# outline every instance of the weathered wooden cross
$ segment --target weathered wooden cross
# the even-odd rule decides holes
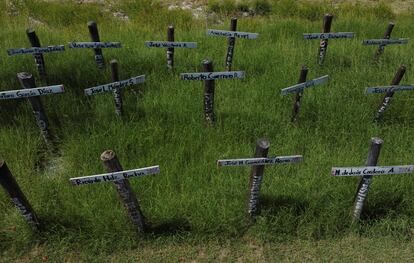
[[[100,38],[97,25],[95,21],[92,21],[88,22],[88,27],[90,34],[91,38],[93,42],[70,42],[69,44],[69,48],[94,48],[95,60],[99,68],[101,69],[105,67],[105,63],[103,55],[102,48],[121,48],[121,43],[119,42],[100,42]]]
[[[234,50],[235,46],[235,39],[237,38],[250,39],[254,39],[258,38],[258,34],[256,33],[241,32],[237,31],[237,18],[231,18],[230,31],[221,30],[209,29],[207,31],[207,35],[216,36],[228,37],[228,47],[225,64],[227,72],[228,71],[230,71],[232,66]]]
[[[197,43],[195,42],[174,42],[174,26],[170,25],[167,30],[167,41],[145,41],[145,45],[150,48],[167,48],[167,67],[171,70],[174,66],[174,48],[197,48]]]
[[[15,179],[11,173],[7,165],[4,160],[0,160],[0,183],[13,203],[23,216],[29,225],[36,231],[40,229],[40,224],[37,216],[24,194],[21,190]]]
[[[204,80],[204,113],[206,121],[210,124],[214,124],[215,120],[214,103],[215,84],[215,80],[225,79],[229,79],[244,78],[246,73],[243,71],[214,72],[213,67],[213,62],[207,59],[203,60],[202,64],[205,72],[195,73],[181,73],[181,80]]]
[[[366,94],[382,93],[386,93],[381,103],[379,108],[375,114],[374,120],[377,121],[381,120],[383,116],[386,109],[390,103],[395,91],[401,91],[414,90],[414,86],[413,85],[405,86],[399,86],[399,84],[404,75],[406,71],[406,67],[402,64],[394,76],[394,78],[391,83],[391,86],[371,87],[366,89]]]
[[[123,112],[122,93],[122,89],[128,86],[139,84],[145,82],[145,75],[143,75],[124,80],[119,81],[118,64],[117,60],[111,60],[110,65],[111,63],[112,79],[114,82],[98,86],[85,89],[84,92],[86,96],[89,96],[101,93],[113,91],[115,103],[116,110],[115,111],[118,116],[122,116]]]
[[[394,27],[394,23],[390,22],[384,34],[383,39],[375,39],[363,40],[363,45],[379,45],[379,46],[374,56],[374,61],[377,61],[381,55],[382,53],[383,55],[384,51],[386,45],[397,44],[406,44],[408,43],[408,39],[404,38],[396,39],[390,39],[392,31]]]
[[[26,33],[33,48],[20,48],[8,49],[7,52],[9,56],[28,54],[33,54],[38,71],[40,77],[43,79],[47,76],[45,66],[44,58],[42,53],[58,52],[65,51],[64,45],[53,46],[41,47],[40,41],[35,32],[35,30],[31,29],[26,29]]]
[[[293,108],[291,121],[293,122],[296,121],[299,112],[301,99],[303,96],[304,89],[314,87],[325,83],[329,80],[329,76],[327,75],[308,81],[306,81],[307,74],[309,69],[305,66],[303,66],[301,70],[299,79],[298,84],[293,86],[282,89],[281,92],[282,95],[287,95],[290,93],[296,93],[294,104]]]
[[[296,163],[302,161],[303,159],[302,155],[287,156],[271,157],[267,158],[270,142],[266,139],[258,139],[256,145],[255,158],[236,159],[218,160],[217,163],[218,167],[225,166],[253,166],[251,171],[250,178],[248,206],[247,211],[250,216],[257,214],[259,201],[260,190],[261,184],[263,180],[264,168],[265,165],[271,165],[287,163]]]
[[[359,221],[366,200],[371,182],[373,176],[380,175],[402,174],[409,173],[413,173],[414,169],[414,165],[392,166],[376,166],[379,158],[381,148],[383,141],[379,138],[371,138],[371,144],[366,164],[366,167],[333,167],[331,171],[331,175],[340,177],[345,176],[357,176],[361,177],[357,190],[353,212],[353,222]]]
[[[39,96],[41,96],[59,93],[64,93],[64,85],[58,85],[42,87],[36,87],[35,80],[33,76],[29,73],[23,72],[17,74],[19,80],[23,89],[21,90],[14,90],[4,91],[0,92],[0,100],[27,98],[31,104],[36,121],[39,128],[48,148],[53,152],[55,149],[52,141],[53,137],[49,128],[49,122],[44,110],[44,108]]]
[[[145,223],[145,219],[142,213],[137,199],[129,182],[128,178],[139,177],[154,174],[158,174],[160,170],[159,166],[154,166],[124,171],[114,151],[108,150],[101,154],[100,158],[108,173],[104,174],[74,178],[70,178],[70,182],[75,186],[92,184],[104,182],[113,182],[120,198],[129,216],[136,228],[137,232],[144,232],[146,227]]]
[[[305,40],[320,39],[321,39],[318,55],[318,63],[319,65],[323,65],[324,59],[327,51],[328,45],[328,39],[354,38],[354,33],[352,32],[346,32],[330,33],[331,26],[333,17],[334,16],[330,14],[326,14],[324,17],[323,26],[323,33],[307,33],[303,34]]]

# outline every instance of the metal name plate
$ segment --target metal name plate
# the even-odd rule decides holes
[[[195,42],[178,42],[160,41],[145,41],[145,46],[152,48],[154,47],[161,48],[197,48],[197,43]]]
[[[371,39],[369,40],[363,40],[362,44],[365,45],[381,45],[398,44],[406,44],[408,43],[408,39]]]
[[[72,184],[75,185],[81,185],[98,183],[105,182],[117,181],[119,180],[128,179],[132,177],[137,177],[149,175],[153,174],[157,174],[161,171],[158,165],[144,168],[130,170],[103,174],[90,176],[71,178],[69,179]]]
[[[119,42],[70,42],[69,44],[69,48],[121,48],[121,43]]]
[[[63,45],[59,45],[57,46],[38,47],[24,48],[8,49],[7,52],[9,56],[24,54],[36,54],[54,52],[58,52],[65,51],[65,46]]]
[[[306,88],[309,88],[317,86],[327,82],[329,80],[329,76],[327,75],[320,77],[306,82],[302,83],[286,88],[282,89],[281,92],[282,95],[286,95],[290,93],[294,93],[302,90]]]
[[[227,79],[234,79],[238,78],[242,79],[246,76],[244,71],[230,71],[228,72],[210,72],[190,73],[182,73],[181,75],[181,79],[184,80],[208,80]]]
[[[248,166],[259,165],[270,165],[288,163],[295,163],[299,162],[303,160],[303,156],[301,155],[295,155],[293,156],[284,156],[265,158],[252,158],[236,159],[218,160],[217,162],[217,166],[243,166],[250,165]]]
[[[331,171],[331,175],[334,176],[369,176],[380,175],[395,174],[399,174],[412,173],[414,170],[414,165],[406,165],[402,166],[379,166],[357,167],[333,167]]]
[[[405,91],[414,90],[414,85],[392,85],[388,86],[372,87],[366,88],[366,94],[381,93],[393,92],[400,91]]]
[[[64,86],[62,85],[53,85],[55,86],[37,87],[39,88],[27,89],[16,90],[6,91],[0,92],[0,100],[10,99],[14,99],[30,97],[41,96],[59,93],[63,93],[64,91]]]
[[[216,36],[233,37],[247,39],[257,39],[259,34],[257,33],[242,32],[236,31],[217,30],[212,29],[208,29],[207,31],[207,35]]]
[[[106,84],[90,88],[84,90],[85,95],[89,96],[105,92],[108,92],[113,90],[123,88],[132,85],[139,84],[145,82],[145,75],[141,75],[141,76],[134,77],[129,79]]]
[[[308,40],[317,39],[335,39],[348,38],[352,38],[354,37],[354,33],[352,32],[340,32],[336,33],[307,33],[303,34],[304,39]]]

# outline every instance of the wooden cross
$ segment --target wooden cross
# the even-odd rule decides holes
[[[35,80],[33,76],[29,73],[25,72],[22,72],[17,74],[19,80],[23,89],[19,90],[14,90],[4,91],[0,92],[0,100],[2,100],[28,98],[33,110],[34,115],[38,126],[45,141],[49,149],[53,152],[56,150],[54,147],[52,140],[53,140],[53,136],[50,131],[49,126],[49,122],[44,110],[44,108],[39,96],[42,96],[60,93],[64,92],[64,85],[58,85],[42,87],[36,87]]]
[[[181,73],[181,80],[204,80],[204,113],[206,121],[210,124],[214,124],[215,121],[214,104],[215,80],[225,79],[229,79],[244,78],[246,72],[242,71],[215,72],[214,73],[213,66],[213,62],[207,59],[203,60],[202,64],[205,72],[195,73]]]
[[[41,47],[40,41],[36,34],[35,30],[29,28],[25,31],[33,48],[20,48],[8,49],[7,52],[9,56],[28,54],[32,54],[35,60],[35,61],[39,75],[42,79],[45,79],[47,75],[46,72],[44,59],[43,54],[44,53],[58,52],[65,51],[64,45],[53,46]]]
[[[135,225],[137,232],[144,232],[146,228],[145,219],[142,213],[137,199],[128,180],[129,178],[138,177],[154,174],[158,174],[160,171],[159,165],[143,168],[124,171],[114,151],[108,150],[102,153],[100,158],[108,173],[90,176],[70,178],[71,183],[76,186],[92,184],[104,182],[113,182],[120,199],[124,205],[133,224]]]
[[[70,42],[69,44],[69,48],[94,48],[95,60],[99,68],[101,69],[105,67],[105,63],[103,55],[102,48],[121,48],[121,43],[119,42],[100,42],[100,38],[97,25],[95,21],[92,21],[88,22],[88,27],[90,34],[91,38],[93,42]]]
[[[379,158],[381,148],[383,141],[379,138],[371,138],[371,144],[366,164],[366,167],[333,167],[331,171],[331,175],[340,177],[345,176],[357,176],[361,177],[361,179],[357,189],[353,213],[353,222],[359,221],[363,208],[365,204],[371,182],[373,176],[382,175],[413,173],[414,169],[414,165],[394,166],[376,166]]]
[[[167,33],[167,41],[145,41],[145,45],[150,48],[167,48],[167,67],[171,70],[174,66],[174,48],[197,48],[197,43],[195,42],[174,42],[174,28],[171,24],[168,28]]]
[[[386,45],[397,44],[406,44],[408,43],[408,39],[390,39],[392,31],[394,27],[394,23],[390,22],[388,25],[383,37],[383,39],[375,39],[363,40],[363,45],[379,45],[379,46],[374,56],[374,61],[378,61],[379,57],[384,53],[384,50]]]
[[[232,66],[234,50],[235,46],[235,39],[237,38],[250,39],[254,39],[258,38],[258,34],[256,33],[241,32],[237,31],[237,18],[233,17],[231,20],[230,29],[230,31],[221,30],[209,29],[207,31],[207,35],[215,36],[228,37],[228,46],[225,64],[227,72],[228,71],[230,71]]]
[[[261,184],[263,180],[264,168],[265,165],[271,165],[287,163],[296,163],[302,161],[303,159],[302,155],[287,156],[273,157],[267,158],[270,142],[266,139],[259,139],[256,144],[256,148],[254,158],[236,159],[222,160],[218,160],[217,163],[218,167],[225,166],[253,166],[250,176],[249,193],[248,206],[247,211],[250,216],[256,215],[258,211],[259,197]]]
[[[282,89],[281,92],[282,95],[287,95],[290,93],[296,93],[294,104],[293,108],[291,122],[295,122],[299,113],[301,98],[303,97],[304,89],[310,88],[313,87],[324,84],[325,83],[329,80],[329,76],[327,75],[308,81],[306,81],[307,74],[309,69],[305,66],[303,66],[301,70],[299,79],[298,84],[293,86]]]
[[[355,33],[351,32],[346,32],[330,33],[331,26],[333,18],[333,15],[329,14],[324,15],[323,28],[323,33],[307,33],[303,34],[305,40],[320,39],[321,39],[318,55],[318,63],[319,65],[323,65],[324,59],[327,51],[328,45],[328,39],[352,38],[353,38]]]

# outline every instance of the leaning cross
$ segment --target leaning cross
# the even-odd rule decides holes
[[[250,216],[257,214],[258,208],[260,189],[263,178],[264,170],[264,165],[271,165],[287,163],[296,163],[302,161],[303,159],[302,155],[287,156],[273,157],[268,158],[267,156],[270,145],[269,141],[265,139],[258,139],[256,145],[255,158],[236,159],[222,160],[218,160],[217,163],[218,167],[223,166],[253,166],[250,177],[248,208],[247,211]]]

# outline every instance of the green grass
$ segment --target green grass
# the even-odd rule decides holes
[[[146,2],[124,1],[110,8],[126,12],[131,18],[129,22],[119,21],[97,4],[18,2],[19,16],[9,16],[3,8],[0,19],[0,90],[20,89],[15,73],[23,71],[36,72],[32,56],[6,57],[6,48],[30,46],[24,32],[33,17],[44,24],[34,26],[43,45],[55,45],[75,41],[89,41],[86,21],[97,20],[102,41],[122,41],[123,49],[103,50],[106,61],[115,58],[119,61],[121,79],[146,74],[146,84],[124,89],[125,119],[115,118],[113,96],[107,94],[86,98],[82,89],[110,82],[110,72],[97,70],[91,50],[75,50],[45,55],[49,84],[65,84],[66,94],[42,97],[53,131],[59,138],[60,157],[44,155],[44,145],[26,100],[1,101],[0,156],[4,159],[44,225],[42,233],[32,233],[4,193],[0,191],[0,261],[37,261],[47,254],[50,261],[150,261],[188,261],[192,259],[204,261],[232,261],[240,258],[246,261],[271,260],[301,261],[304,257],[332,259],[331,254],[364,261],[356,251],[369,251],[373,261],[382,260],[381,251],[395,254],[397,248],[405,248],[399,260],[412,257],[412,236],[414,208],[414,183],[409,175],[382,176],[374,179],[361,225],[350,226],[350,215],[358,178],[331,178],[331,166],[355,166],[364,165],[371,137],[380,136],[384,141],[379,165],[411,164],[414,151],[412,136],[414,128],[413,94],[408,92],[395,95],[382,123],[377,125],[371,121],[382,95],[364,95],[364,87],[389,84],[400,64],[405,64],[409,70],[401,83],[412,84],[412,45],[387,47],[378,65],[371,63],[375,48],[361,45],[362,39],[381,37],[389,19],[395,18],[394,37],[414,38],[414,31],[410,14],[394,16],[385,4],[370,8],[345,5],[336,10],[332,6],[304,5],[296,6],[286,1],[271,2],[268,16],[239,19],[238,30],[261,33],[258,40],[236,40],[234,69],[246,71],[246,80],[217,81],[215,98],[217,122],[213,128],[204,123],[202,110],[203,86],[201,82],[183,82],[178,73],[202,71],[201,60],[212,58],[216,72],[224,70],[226,39],[205,36],[205,28],[228,29],[229,11],[219,15],[224,24],[194,20],[189,12],[167,11],[162,5]],[[115,149],[125,170],[159,164],[161,174],[130,180],[151,227],[146,235],[136,236],[111,183],[74,187],[69,184],[69,178],[105,172],[98,156],[106,149]],[[245,212],[250,169],[246,167],[216,168],[216,159],[251,157],[256,139],[267,137],[271,143],[269,155],[304,154],[305,161],[298,165],[267,166],[261,192],[261,214],[253,221],[247,218]],[[355,40],[331,40],[324,67],[316,64],[318,41],[303,41],[302,32],[319,32],[324,12],[334,12],[333,31],[356,31]],[[303,63],[310,68],[309,79],[330,74],[329,84],[305,91],[298,126],[290,123],[293,96],[282,97],[279,90],[296,83]],[[175,24],[177,41],[197,41],[200,48],[194,50],[175,50],[175,71],[166,70],[165,50],[145,48],[144,40],[165,40],[167,24]],[[290,12],[278,13],[278,7],[283,7]],[[367,245],[354,248],[358,241]]]

